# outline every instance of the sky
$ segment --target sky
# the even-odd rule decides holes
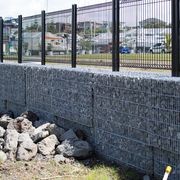
[[[107,0],[0,0],[0,16],[5,17],[16,17],[21,14],[21,15],[26,16],[37,14],[40,14],[41,10],[45,10],[49,12],[66,9],[68,9],[72,7],[72,4],[76,4],[79,6],[83,6],[87,5],[100,3],[103,2],[107,2]],[[47,5],[48,3],[48,7]]]
[[[112,0],[0,0],[0,16],[5,17],[12,17],[16,18],[19,15],[25,16],[24,17],[41,13],[41,10],[46,10],[46,12],[58,11],[59,10],[70,9],[72,6],[72,4],[77,4],[78,7],[111,1]],[[158,3],[153,3],[145,6],[141,6],[137,13],[138,15],[138,21],[142,21],[143,19],[152,18],[158,18],[163,20],[169,23],[170,21],[170,1],[166,0],[162,1],[158,6]],[[132,26],[136,25],[136,3],[127,3],[126,5],[127,7],[122,9],[120,15],[121,22],[126,22],[126,25],[128,25]],[[79,16],[81,19],[81,21],[86,21],[84,20],[90,19],[93,21],[99,21],[99,20],[103,21],[107,19],[111,21],[111,12],[110,14],[107,10],[107,15],[103,14],[104,18],[102,20],[101,14],[98,9],[97,11],[90,14],[82,15],[84,16]],[[147,0],[144,2],[151,1],[155,2],[155,0]],[[143,1],[139,1],[141,5],[141,3]],[[132,0],[127,0],[130,1],[134,1]]]

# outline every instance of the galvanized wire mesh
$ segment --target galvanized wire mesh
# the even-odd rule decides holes
[[[58,12],[50,13],[46,14],[46,39],[45,37],[46,43],[46,62],[51,63],[71,63],[71,39],[72,41],[71,33],[71,28],[72,30],[71,23],[72,15],[71,10],[60,11]]]
[[[3,36],[3,48],[4,60],[10,61],[17,60],[18,46],[18,26],[17,19],[4,19]]]
[[[110,66],[112,63],[112,53],[111,55],[112,49],[112,3],[110,2],[106,3],[94,5],[83,7],[78,9],[77,20],[77,64],[89,65],[93,65]]]
[[[171,69],[171,63],[172,59],[171,55],[172,47],[171,38],[172,40],[171,29],[171,0],[134,0],[130,1],[120,1],[119,17],[120,21],[119,34],[120,40],[119,44],[120,62],[120,66],[125,67],[167,69]],[[77,65],[87,65],[112,67],[112,2],[108,2],[104,0],[100,4],[90,5],[78,8],[77,19]],[[46,61],[50,63],[70,63],[72,47],[72,10],[70,9],[46,14]],[[41,58],[41,15],[36,15],[34,16],[23,18],[23,60],[31,62],[36,61],[40,62]],[[4,50],[5,60],[17,59],[18,33],[16,22],[13,26],[5,24],[4,27]]]
[[[171,67],[171,7],[171,0],[143,0],[141,1],[136,1],[128,3],[121,3],[120,6],[120,66],[136,67],[147,68],[170,69]]]
[[[22,44],[23,44],[22,52],[23,56],[23,61],[32,62],[40,62],[41,52],[41,29],[42,31],[41,24],[41,16],[39,15],[35,16],[33,16],[25,18],[23,18],[22,26],[23,28],[23,35],[22,33],[23,40]]]

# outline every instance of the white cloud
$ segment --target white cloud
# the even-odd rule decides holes
[[[108,2],[112,0],[0,0],[0,16],[7,17],[16,17],[20,14],[24,16],[39,14],[41,13],[41,10],[47,10],[47,1],[48,3],[48,12],[56,11],[66,9],[72,8],[72,4],[77,4],[79,8],[80,7],[88,5],[96,4],[104,2]],[[170,13],[170,1],[165,1],[159,4],[154,5],[154,3],[146,6],[140,7],[142,8],[138,10],[139,17],[138,15],[138,21],[140,21],[146,18],[154,17],[158,17],[163,20],[167,22],[170,22],[171,18]],[[133,8],[125,8],[123,11],[124,16],[120,17],[122,22],[126,22],[127,25],[134,24],[135,26],[136,18],[136,12],[135,7],[131,7]],[[101,19],[101,17],[100,17],[94,13],[93,18]],[[88,18],[85,15],[84,18]],[[143,13],[146,11],[146,14]]]
[[[83,6],[100,3],[102,2],[106,2],[109,0],[90,0],[92,1],[86,0],[1,0],[0,3],[0,16],[5,17],[16,17],[20,14],[24,16],[35,15],[33,14],[38,14],[42,11],[40,10],[47,10],[47,1],[48,3],[48,12],[56,11],[59,10],[68,9],[72,7],[72,4],[76,4],[79,6]]]

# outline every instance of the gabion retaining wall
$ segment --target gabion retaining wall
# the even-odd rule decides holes
[[[180,163],[180,78],[174,78],[143,73],[123,73],[101,72],[67,68],[60,69],[49,67],[25,65],[0,64],[0,110],[11,109],[17,114],[27,109],[38,113],[41,119],[55,121],[59,125],[68,128],[79,128],[84,130],[88,135],[90,140],[94,145],[97,153],[107,159],[136,168],[144,172],[158,176],[163,174],[165,166],[171,164],[174,170]],[[175,179],[180,178],[176,176]]]

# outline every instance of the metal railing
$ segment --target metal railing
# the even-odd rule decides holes
[[[131,0],[127,1],[111,0],[113,1],[94,5],[77,8],[77,5],[72,5],[72,9],[48,13],[43,12],[38,15],[23,18],[20,15],[14,26],[4,23],[2,17],[0,20],[0,58],[2,63],[5,60],[18,60],[19,63],[26,61],[40,61],[43,66],[47,62],[54,63],[64,63],[71,64],[74,69],[77,65],[112,66],[112,71],[119,71],[120,67],[128,67],[152,69],[172,69],[172,76],[180,76],[180,42],[179,38],[180,34],[179,27],[179,0]]]

